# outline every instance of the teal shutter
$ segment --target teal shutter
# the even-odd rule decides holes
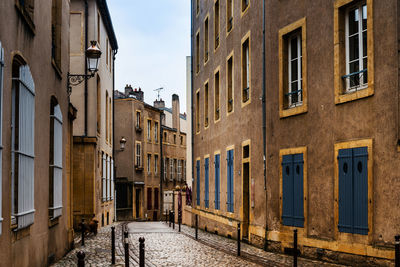
[[[197,182],[196,187],[196,202],[197,206],[200,206],[200,162],[198,159],[196,162],[196,171],[197,175],[196,178]]]
[[[368,151],[367,147],[362,147],[358,148],[353,148],[353,168],[354,190],[354,218],[353,222],[354,224],[354,228],[353,233],[367,235],[368,233],[368,168]]]
[[[234,208],[234,193],[233,188],[234,190],[233,179],[234,175],[233,171],[234,161],[233,150],[229,150],[228,152],[227,150],[227,190],[228,188],[227,197],[228,201],[227,204],[227,208],[228,212],[233,212]]]
[[[209,158],[206,158],[205,161],[205,193],[205,207],[208,208],[209,208]]]
[[[282,159],[282,193],[283,197],[282,204],[282,221],[284,225],[291,226],[293,225],[293,194],[294,196],[293,189],[293,155],[284,155]]]
[[[339,179],[339,221],[338,228],[340,232],[353,233],[353,187],[352,168],[353,170],[352,161],[352,149],[340,149],[338,155],[338,159],[339,167],[338,165]]]
[[[303,198],[304,192],[303,169],[304,167],[303,154],[294,154],[293,157],[293,189],[294,193],[293,200],[293,226],[298,227],[304,227],[304,203]]]
[[[215,155],[215,209],[219,210],[220,208],[220,155]]]

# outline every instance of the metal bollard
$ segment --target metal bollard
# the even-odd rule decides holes
[[[241,248],[240,245],[241,247],[240,240],[240,230],[241,232],[240,226],[240,222],[238,223],[237,232],[237,256],[240,256],[240,252]]]
[[[111,258],[112,264],[115,264],[115,228],[113,225],[111,228],[111,255],[112,253]]]
[[[171,216],[172,218],[171,214],[172,216],[170,209],[168,213],[169,221],[169,227],[171,227]]]
[[[181,218],[178,214],[178,222],[179,228],[179,232],[181,232]]]
[[[297,229],[294,229],[294,235],[293,250],[293,266],[296,267],[297,267]]]
[[[77,252],[78,263],[78,267],[84,267],[85,265],[85,260],[84,262],[85,254],[83,251],[78,251],[80,252]]]
[[[395,267],[400,267],[400,235],[396,235],[395,238]]]
[[[165,219],[165,221],[168,225],[168,211],[166,208]]]
[[[129,248],[128,235],[128,231],[125,230],[124,235],[124,240],[125,256],[125,266],[128,267],[129,267]]]
[[[139,265],[140,267],[144,267],[145,265],[145,246],[144,241],[145,243],[145,239],[146,238],[142,237],[140,238],[139,239]]]
[[[175,229],[175,211],[172,211],[172,217],[173,225],[173,229]]]
[[[198,216],[196,213],[195,218],[195,238],[197,241],[198,237]]]
[[[84,246],[84,240],[85,230],[84,219],[82,219],[81,224],[81,233],[82,231],[81,236],[81,245]]]

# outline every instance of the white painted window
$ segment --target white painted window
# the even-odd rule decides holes
[[[111,163],[111,200],[115,199],[114,198],[114,161],[112,158]]]
[[[288,89],[289,87],[288,93],[289,107],[293,107],[298,106],[302,104],[302,43],[301,32],[291,36],[288,40],[288,82],[289,80]]]
[[[345,79],[347,92],[351,92],[356,90],[366,88],[368,79],[367,74],[367,7],[365,3],[359,3],[358,5],[352,6],[347,9],[345,18],[346,30],[346,75],[342,76]]]
[[[102,200],[103,202],[106,201],[107,197],[106,190],[107,186],[106,181],[106,174],[107,172],[106,167],[107,169],[106,164],[107,161],[106,156],[103,151],[102,156]]]
[[[11,224],[17,224],[18,229],[27,227],[34,223],[34,215],[35,211],[34,206],[34,145],[35,93],[35,88],[34,83],[29,66],[23,65],[19,67],[19,77],[13,77],[12,100],[12,133],[11,152],[12,170],[11,179],[12,200]]]
[[[155,155],[154,164],[154,174],[157,175],[158,171],[158,155]]]
[[[174,177],[174,160],[172,159],[170,159],[170,180],[172,181]]]
[[[141,167],[141,144],[142,143],[138,142],[136,144],[136,160],[135,164],[137,168]]]
[[[147,171],[149,175],[151,172],[151,156],[149,153],[147,156]]]
[[[166,157],[164,157],[163,162],[164,172],[163,176],[163,180],[166,181],[167,175],[167,162]]]
[[[136,112],[136,127],[139,128],[140,128],[140,112]]]
[[[182,171],[181,160],[178,160],[178,178],[177,176],[178,181],[181,181],[182,175]]]
[[[3,79],[4,59],[4,50],[3,50],[1,42],[0,43],[0,236],[2,232],[2,220],[3,222],[2,213],[2,147],[2,116],[3,114],[2,110],[3,104],[2,106],[3,100],[3,93],[2,95],[3,89]]]
[[[147,122],[147,140],[150,141],[151,141],[151,122],[149,119]]]
[[[52,147],[52,157],[50,157],[54,160],[50,163],[51,174],[52,194],[52,199],[50,203],[49,212],[50,215],[53,219],[62,215],[62,199],[63,177],[63,168],[62,164],[63,158],[63,140],[62,115],[61,110],[58,104],[52,107],[51,122],[52,128],[53,126],[51,139],[53,143],[51,149]]]
[[[158,122],[155,122],[154,131],[154,138],[156,144],[158,141]]]

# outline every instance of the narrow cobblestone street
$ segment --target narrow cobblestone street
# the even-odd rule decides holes
[[[139,258],[139,237],[145,237],[145,250],[146,266],[150,267],[159,266],[231,266],[235,267],[244,266],[292,266],[292,257],[285,255],[267,252],[246,244],[242,244],[242,257],[236,257],[236,241],[199,230],[199,241],[194,240],[194,229],[183,225],[179,234],[177,224],[174,229],[163,222],[133,222],[129,223],[118,223],[113,225],[116,227],[116,266],[124,266],[124,248],[122,242],[122,231],[125,226],[129,232],[130,262],[130,266],[138,266]],[[85,260],[86,266],[111,266],[111,226],[101,228],[97,236],[90,235],[85,238],[85,245],[83,248],[80,244],[81,239],[78,235],[75,240],[75,249],[70,252],[61,260],[51,267],[77,266],[77,252],[83,250],[86,255]],[[299,258],[298,266],[343,266]]]

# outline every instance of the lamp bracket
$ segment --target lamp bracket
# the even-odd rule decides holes
[[[68,71],[67,76],[67,90],[68,96],[70,96],[72,91],[72,86],[74,86],[78,85],[84,81],[85,80],[87,80],[93,77],[94,77],[94,72],[89,74],[70,74]]]

